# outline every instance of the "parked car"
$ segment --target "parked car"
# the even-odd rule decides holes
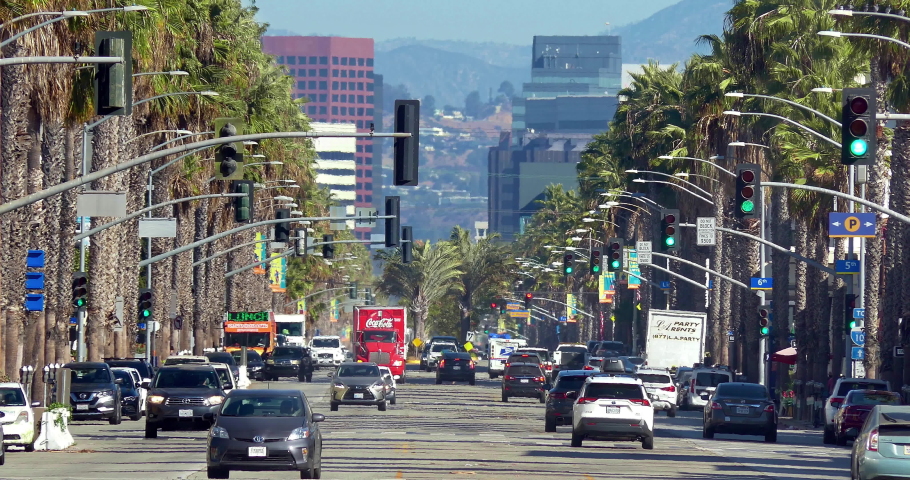
[[[466,381],[471,385],[475,385],[475,364],[469,353],[461,352],[444,352],[440,360],[436,373],[436,384],[440,384],[444,381]]]
[[[580,392],[569,397],[577,397],[573,409],[571,447],[581,447],[585,439],[641,442],[643,449],[653,449],[654,443],[653,420],[653,409],[640,380],[631,377],[598,375],[588,378]]]
[[[9,446],[17,446],[22,447],[28,452],[34,451],[35,431],[35,417],[32,408],[40,406],[40,402],[33,402],[29,404],[26,393],[21,384],[17,383],[0,383],[0,413],[4,414],[0,418],[0,436],[2,440],[2,450]],[[3,465],[3,456],[0,452],[0,465]]]
[[[157,438],[158,429],[173,430],[183,427],[205,429],[211,426],[212,420],[205,414],[213,414],[218,411],[225,398],[221,378],[212,364],[188,365],[162,366],[151,382],[142,382],[148,389],[148,412],[146,420],[145,438]]]
[[[346,362],[341,364],[335,372],[328,374],[331,378],[330,395],[330,411],[337,411],[340,405],[376,405],[379,411],[386,411],[388,401],[385,386],[377,364],[369,362]]]
[[[264,381],[263,368],[265,364],[259,353],[254,350],[248,349],[247,352],[247,367],[248,377],[253,380]],[[239,367],[241,364],[241,358],[242,352],[238,350],[230,353]]]
[[[835,383],[831,396],[826,401],[824,411],[824,416],[825,424],[823,432],[823,444],[831,444],[835,443],[835,438],[834,419],[837,412],[848,393],[853,390],[876,390],[891,391],[890,382],[882,380],[858,378],[839,378]]]
[[[106,363],[96,362],[72,362],[64,365],[64,367],[71,370],[70,400],[73,420],[88,420],[107,419],[111,425],[121,424],[122,414],[121,408],[122,398],[120,387],[121,379],[115,379],[110,367]]]
[[[320,478],[323,442],[319,425],[326,417],[313,412],[304,394],[298,390],[235,390],[227,396],[217,416],[207,412],[206,417],[213,422],[209,435],[206,461],[208,478],[227,479],[231,470],[248,471],[264,471],[285,470],[300,471],[300,478]]]
[[[505,368],[502,381],[502,402],[508,402],[508,398],[515,397],[537,398],[541,404],[546,402],[546,392],[551,387],[547,383],[546,376],[538,363],[508,363]]]
[[[137,371],[133,368],[116,367],[111,369],[116,379],[121,380],[120,388],[121,390],[121,404],[122,414],[130,418],[130,420],[137,421],[141,419],[144,413],[145,405],[142,393],[145,390],[141,388],[141,380]]]
[[[840,446],[845,446],[848,440],[852,440],[857,437],[869,413],[875,405],[901,405],[900,395],[894,392],[875,390],[853,390],[848,393],[835,414],[835,443]]]
[[[865,422],[853,446],[851,454],[851,479],[890,479],[907,478],[907,472],[910,472],[910,406],[876,405],[869,413]]]
[[[397,383],[395,379],[393,374],[388,366],[379,366],[379,368],[381,375],[386,387],[386,397],[388,398],[391,405],[395,405],[396,403]]]
[[[774,402],[770,396],[766,387],[759,384],[726,382],[718,385],[705,406],[703,412],[703,437],[710,439],[714,437],[715,433],[725,433],[745,435],[763,435],[766,442],[777,442],[778,413]]]
[[[636,376],[642,380],[644,388],[648,394],[655,411],[665,411],[668,417],[675,417],[677,412],[677,396],[676,387],[668,372],[664,370],[650,369],[637,369]]]
[[[140,376],[140,381],[145,380],[150,380],[154,375],[156,369],[144,358],[105,358],[103,361],[113,368],[132,368],[136,369]]]
[[[545,432],[555,432],[558,425],[571,425],[573,412],[574,400],[573,395],[577,398],[577,393],[581,390],[586,379],[592,376],[597,372],[590,370],[564,370],[558,374],[552,387],[547,394],[545,417]]]

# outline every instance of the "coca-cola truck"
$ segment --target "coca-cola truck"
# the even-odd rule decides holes
[[[382,366],[388,366],[396,380],[400,382],[405,382],[406,352],[406,309],[402,307],[374,306],[355,306],[352,339],[355,361],[372,362]]]

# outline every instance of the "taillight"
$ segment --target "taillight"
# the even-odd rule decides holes
[[[867,442],[867,450],[872,451],[877,451],[879,443],[879,433],[877,428],[874,428],[869,434]]]
[[[552,365],[546,365],[545,368],[546,370],[551,371],[552,371]]]
[[[716,402],[712,402],[711,405],[711,409],[714,410],[722,410],[723,408],[720,404]]]
[[[475,363],[472,361],[469,362],[469,367],[470,369],[474,369],[475,367]]]
[[[583,370],[594,370],[594,368],[588,365],[587,365],[583,367]]]
[[[649,406],[651,405],[648,399],[630,399],[629,401],[632,403],[643,406]]]
[[[514,380],[515,378],[514,376],[510,376],[506,375],[508,376],[504,376],[504,380]]]
[[[765,407],[763,411],[766,412],[770,413],[774,413],[775,409],[775,408],[774,404],[769,404],[769,405]]]
[[[674,392],[676,391],[676,387],[672,385],[670,386],[661,388],[660,391]]]
[[[831,406],[838,409],[843,402],[844,398],[842,397],[834,397],[830,398],[830,400]]]
[[[566,392],[555,392],[550,394],[550,397],[556,399],[564,399],[568,398],[566,394]]]
[[[595,403],[598,399],[594,397],[582,397],[578,399],[578,404]]]
[[[695,393],[695,381],[694,377],[691,381],[690,379],[690,385],[689,392],[691,393]]]
[[[445,360],[441,360],[439,363],[439,368],[443,368],[445,365]]]
[[[536,380],[541,382],[545,382],[546,380],[547,379],[543,376],[539,377],[537,377]]]

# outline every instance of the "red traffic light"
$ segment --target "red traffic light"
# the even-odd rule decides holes
[[[672,224],[676,222],[676,220],[675,215],[670,214],[665,216],[664,221],[669,224]],[[672,234],[672,232],[667,232],[670,234]]]
[[[675,234],[675,228],[672,226],[668,226],[667,228],[666,226],[665,232],[667,235],[671,235]]]
[[[761,318],[760,321],[760,326],[762,327],[766,327],[769,325],[769,321],[768,318]]]
[[[746,186],[741,189],[740,193],[743,198],[747,199],[751,199],[754,195],[754,191],[753,187],[749,186]]]
[[[532,300],[534,297],[532,293],[526,293],[525,295],[525,299],[528,300]]]
[[[854,97],[850,102],[850,108],[851,112],[857,115],[864,114],[868,109],[868,102],[865,98],[861,97]]]
[[[497,302],[493,301],[490,305],[491,308],[494,309],[498,307]]]
[[[759,309],[759,314],[761,318],[767,318],[769,315],[769,311],[766,309]]]

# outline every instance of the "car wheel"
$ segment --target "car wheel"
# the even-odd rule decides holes
[[[109,418],[109,424],[114,425],[119,425],[122,421],[122,412],[118,409],[117,409],[113,417]]]
[[[546,418],[545,419],[545,432],[556,432],[556,422],[554,418],[550,418],[548,417]]]
[[[30,443],[32,444],[28,444],[24,445],[24,448],[25,452],[33,452],[35,451],[35,447],[34,443]]]
[[[545,403],[546,401],[546,394],[542,392],[539,397],[539,403]]]
[[[835,442],[834,433],[833,428],[830,428],[826,425],[823,431],[823,444],[834,444]]]
[[[5,463],[6,452],[5,454],[6,449],[5,445],[1,447],[0,448],[1,450],[2,448],[2,452],[0,452],[0,465],[4,465]]]
[[[668,410],[667,411],[667,417],[673,418],[676,417],[677,409],[677,407],[675,406],[670,406],[672,407]]]
[[[508,402],[508,397],[507,395],[503,393],[501,398],[502,402]]]
[[[582,447],[583,439],[584,439],[584,435],[578,435],[573,432],[571,439],[571,446],[574,447]]]
[[[227,469],[216,467],[207,467],[207,477],[210,479],[229,479],[229,470]]]
[[[140,412],[138,413],[129,417],[131,421],[137,421],[141,420],[142,416],[142,413]]]
[[[158,435],[157,428],[147,422],[146,424],[145,431],[145,438],[150,439],[158,438],[157,437]]]
[[[389,402],[392,405],[396,405],[396,398],[394,395]]]
[[[770,431],[765,434],[765,442],[770,443],[776,443],[777,441],[777,429],[775,428],[776,429]]]
[[[406,378],[403,372],[399,379],[398,378],[397,383],[403,384],[406,383]]]
[[[307,374],[306,377],[306,381],[307,383],[311,383],[312,381],[312,374]]]
[[[653,450],[654,446],[654,438],[655,437],[651,436],[642,440],[642,448],[648,450]]]
[[[477,383],[476,382],[475,378],[472,377],[469,381],[469,385],[473,386]]]
[[[838,435],[836,431],[835,432],[835,444],[838,446],[846,446],[847,444],[847,437],[844,435]]]
[[[303,479],[309,479],[320,478],[316,476],[315,469],[313,468],[308,468],[308,469],[300,471],[300,478]]]
[[[330,411],[338,411],[338,406],[339,406],[337,402],[330,402]]]
[[[387,407],[387,401],[386,403],[385,401],[379,404],[378,405],[378,410],[382,412],[386,411]]]
[[[709,439],[713,439],[714,437],[714,430],[710,428],[709,428],[707,424],[703,425],[703,438]]]
[[[441,378],[437,376],[435,381],[435,385],[436,384],[438,385],[442,383]]]

